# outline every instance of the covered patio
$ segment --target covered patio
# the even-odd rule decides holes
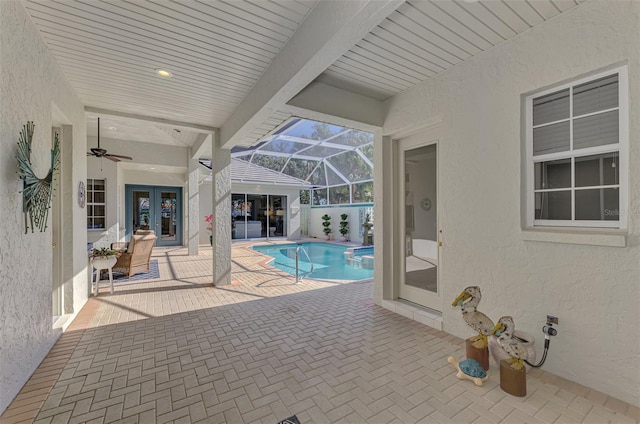
[[[307,422],[520,421],[603,422],[640,418],[640,345],[638,341],[640,282],[640,51],[638,47],[639,0],[322,0],[74,1],[0,0],[0,148],[2,207],[0,257],[0,413],[9,421],[75,422],[130,421],[275,421],[294,415]],[[505,398],[492,377],[483,390],[455,380],[445,355],[463,356],[458,340],[474,334],[450,302],[467,286],[482,287],[481,311],[493,320],[512,315],[517,329],[537,336],[539,353],[546,316],[560,318],[543,373],[532,370],[526,399]],[[363,224],[372,225],[375,253],[373,282],[362,284],[318,281],[292,286],[291,278],[259,266],[255,254],[235,243],[239,240],[321,238],[329,220],[335,235],[348,220],[352,243],[364,234]],[[127,241],[138,231],[155,231],[159,277],[116,286],[114,296],[91,297],[89,249]],[[304,184],[283,184],[272,175],[292,170]],[[305,119],[318,123],[317,131],[303,131]],[[236,164],[249,172],[234,180]],[[29,196],[36,183],[43,196]]]
[[[114,296],[105,289],[89,300],[69,329],[65,332],[2,417],[2,423],[32,422],[145,423],[189,422],[226,423],[255,422],[274,423],[296,414],[301,423],[349,422],[356,423],[472,422],[477,423],[611,422],[630,423],[640,418],[639,409],[603,394],[539,370],[530,371],[526,398],[511,397],[500,389],[497,368],[493,363],[490,378],[482,388],[456,378],[447,356],[464,357],[464,340],[388,311],[372,302],[372,282],[347,283],[336,281],[306,280],[296,286],[292,277],[264,265],[264,256],[246,248],[248,243],[234,243],[232,250],[233,284],[216,288],[207,283],[211,273],[211,249],[203,248],[198,256],[189,256],[186,248],[156,248],[153,255],[159,264],[161,278],[117,286]]]

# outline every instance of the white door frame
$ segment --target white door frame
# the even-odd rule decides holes
[[[441,271],[441,224],[440,203],[439,199],[441,194],[440,161],[440,125],[399,139],[394,140],[397,148],[397,154],[394,162],[396,182],[395,192],[396,214],[397,218],[394,233],[394,244],[398,247],[395,251],[397,256],[394,262],[398,264],[394,290],[395,298],[401,298],[401,291],[405,295],[403,299],[440,312],[443,310],[443,305]],[[404,195],[405,191],[405,151],[436,144],[436,208],[438,255],[437,276],[437,290],[435,294],[426,290],[409,286],[404,284],[405,278],[406,256],[406,237],[405,232],[406,226],[405,203]]]

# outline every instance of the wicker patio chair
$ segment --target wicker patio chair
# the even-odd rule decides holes
[[[119,256],[116,263],[113,268],[114,272],[121,272],[128,276],[143,272],[148,272],[150,268],[150,259],[153,247],[157,239],[156,235],[133,235],[127,246],[127,250]],[[116,249],[122,244],[118,243],[112,243],[112,249]]]

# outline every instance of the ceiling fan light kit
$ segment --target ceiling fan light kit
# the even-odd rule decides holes
[[[100,119],[98,116],[98,127],[97,148],[90,148],[90,152],[87,153],[87,156],[93,156],[99,158],[105,158],[118,163],[121,159],[132,160],[134,159],[128,156],[109,154],[106,149],[100,148]]]

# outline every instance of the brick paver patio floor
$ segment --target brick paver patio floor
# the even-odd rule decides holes
[[[372,302],[372,282],[358,283],[305,280],[297,286],[291,277],[262,265],[265,258],[239,244],[233,246],[233,285],[215,288],[211,286],[211,248],[204,248],[198,257],[189,257],[184,248],[154,248],[154,257],[159,260],[160,280],[117,284],[113,296],[105,288],[87,304],[4,414],[1,422],[74,423],[189,423],[274,423],[296,414],[301,423],[471,423],[636,422],[640,416],[638,408],[536,369],[528,373],[527,397],[516,398],[501,391],[495,365],[482,388],[456,378],[447,356],[464,357],[464,341],[383,309]]]

